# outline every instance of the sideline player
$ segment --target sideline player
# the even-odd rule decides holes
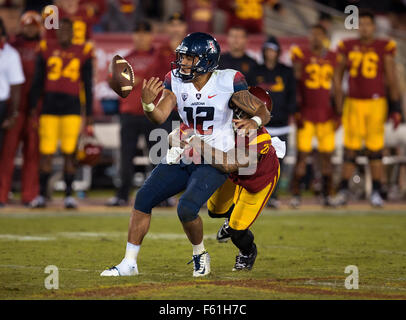
[[[57,40],[41,41],[40,50],[37,59],[34,79],[29,98],[31,108],[35,108],[43,91],[44,93],[43,103],[39,121],[40,155],[40,193],[30,204],[32,208],[41,208],[46,206],[47,187],[49,178],[52,172],[52,158],[56,151],[60,140],[60,148],[64,158],[64,180],[66,184],[64,206],[69,209],[78,207],[76,201],[72,196],[73,191],[72,186],[76,170],[75,165],[75,153],[78,139],[81,128],[81,105],[79,96],[80,86],[79,81],[83,81],[86,98],[86,126],[91,125],[92,103],[92,68],[93,46],[88,42],[83,45],[72,45],[72,21],[67,18],[60,20],[60,28],[56,30]]]
[[[239,129],[257,129],[261,124],[269,121],[270,115],[262,101],[250,94],[245,80],[242,74],[232,69],[217,70],[220,53],[220,47],[213,37],[204,33],[192,33],[185,38],[176,50],[176,69],[168,72],[163,86],[157,77],[145,80],[142,95],[142,101],[146,116],[154,123],[162,124],[166,120],[173,108],[177,105],[179,114],[183,122],[194,129],[196,135],[212,146],[226,152],[234,147],[234,131],[232,125],[233,112],[229,107],[230,99],[253,117],[249,119],[241,120],[237,125]],[[120,264],[102,272],[100,276],[121,276],[138,274],[137,257],[143,238],[147,234],[151,218],[151,210],[162,201],[183,191],[177,209],[178,216],[185,232],[193,248],[193,260],[194,265],[193,276],[200,277],[210,274],[210,257],[204,246],[203,239],[203,224],[198,212],[202,206],[227,178],[226,174],[206,163],[196,164],[183,161],[175,164],[165,163],[165,159],[157,166],[137,194],[129,225],[128,239],[125,257]],[[156,106],[152,103],[162,89],[162,97]]]
[[[257,248],[254,242],[254,235],[249,229],[265,207],[279,179],[280,169],[278,158],[270,136],[265,127],[261,127],[251,135],[240,138],[236,135],[236,147],[226,152],[222,152],[213,148],[198,137],[192,137],[187,145],[192,147],[193,151],[205,155],[215,168],[229,174],[229,178],[210,198],[207,203],[208,213],[213,218],[225,218],[225,222],[218,232],[217,237],[218,242],[226,242],[231,238],[232,242],[239,250],[233,270],[252,270],[257,254]],[[268,92],[259,87],[250,87],[249,91],[263,102],[271,113],[272,102]],[[231,102],[235,119],[246,119],[250,116]],[[241,168],[246,168],[248,160],[253,160],[249,163],[256,166],[256,171],[248,176],[237,171]],[[182,124],[180,129],[173,130],[173,137],[178,138],[187,135],[187,127]],[[213,160],[218,156],[223,162],[218,164]],[[253,159],[248,154],[251,147],[253,151]],[[242,158],[240,154],[246,154]],[[234,158],[238,161],[230,161]]]
[[[373,188],[370,200],[372,207],[383,207],[383,200],[381,196],[381,181],[383,173],[382,152],[384,145],[384,125],[389,110],[389,118],[393,121],[395,130],[401,121],[400,104],[400,96],[396,78],[395,60],[396,44],[394,40],[375,38],[375,28],[374,15],[367,10],[359,13],[359,38],[344,40],[338,43],[338,63],[334,76],[334,82],[336,105],[343,114],[342,118],[344,133],[344,161],[342,173],[342,178],[336,200],[338,205],[344,205],[348,202],[349,192],[349,181],[354,173],[356,156],[361,151],[364,142],[371,169]],[[345,70],[349,75],[349,91],[343,107],[343,98],[342,81]],[[389,92],[389,109],[386,98],[386,86]]]
[[[327,33],[323,26],[317,25],[312,27],[309,37],[309,48],[292,47],[291,52],[293,65],[298,83],[300,98],[296,115],[297,131],[297,158],[292,181],[292,189],[293,197],[289,203],[293,208],[297,208],[300,204],[301,200],[301,181],[305,175],[307,159],[312,149],[312,139],[316,135],[321,161],[322,187],[323,205],[328,206],[333,206],[332,195],[332,169],[331,157],[335,147],[335,130],[338,126],[337,122],[333,120],[337,118],[331,104],[330,94],[332,87],[332,80],[334,69],[336,62],[336,54],[332,51],[326,49],[324,43]]]
[[[35,11],[27,11],[20,17],[20,32],[10,44],[19,52],[25,78],[25,82],[22,86],[21,91],[21,97],[18,111],[18,115],[13,126],[6,131],[0,158],[1,167],[0,176],[0,206],[7,203],[9,192],[11,188],[14,166],[14,160],[20,141],[23,144],[22,149],[23,160],[21,180],[21,200],[24,205],[28,205],[35,197],[38,193],[38,170],[39,162],[38,139],[38,117],[29,117],[27,96],[29,91],[34,74],[36,51],[40,40],[41,24],[41,16]]]

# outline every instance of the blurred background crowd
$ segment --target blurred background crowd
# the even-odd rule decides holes
[[[270,91],[274,102],[273,118],[268,126],[271,134],[287,142],[288,151],[284,161],[276,197],[272,198],[268,206],[277,207],[282,203],[298,207],[298,198],[303,192],[310,201],[324,200],[323,205],[332,205],[326,199],[345,188],[350,199],[360,200],[369,199],[377,187],[386,201],[406,201],[406,127],[404,123],[406,112],[406,0],[371,1],[302,0],[102,0],[0,0],[0,13],[3,42],[0,46],[0,72],[5,72],[5,65],[15,65],[5,58],[5,42],[15,48],[20,56],[23,76],[18,78],[18,71],[12,71],[7,91],[0,74],[0,119],[2,123],[0,141],[0,206],[16,203],[34,207],[44,207],[43,200],[51,198],[54,190],[65,193],[65,207],[72,208],[78,206],[74,198],[86,199],[92,204],[92,195],[102,194],[107,206],[126,206],[131,204],[134,190],[141,185],[153,168],[147,155],[154,141],[148,139],[150,131],[157,127],[145,120],[140,101],[142,79],[154,76],[164,78],[175,58],[174,51],[187,33],[200,31],[214,34],[221,46],[220,68],[230,68],[242,71],[249,85],[259,85]],[[297,133],[303,124],[299,124],[301,96],[298,87],[300,76],[296,73],[294,57],[299,58],[303,52],[321,42],[323,48],[336,52],[340,40],[359,37],[358,30],[345,30],[344,23],[347,16],[344,9],[349,5],[355,5],[360,9],[369,9],[372,14],[377,37],[394,40],[395,83],[398,87],[400,105],[398,110],[400,125],[395,129],[396,121],[385,123],[384,145],[380,159],[383,165],[380,175],[370,164],[380,156],[370,155],[364,147],[351,157],[344,150],[343,127],[338,123],[334,137],[334,146],[327,159],[329,166],[322,165],[326,160],[317,140],[313,139],[305,158],[300,155]],[[38,131],[41,109],[54,108],[62,101],[67,104],[71,105],[78,103],[79,109],[67,112],[87,119],[78,125],[77,133],[89,130],[102,147],[101,157],[93,164],[78,162],[77,139],[73,144],[62,140],[59,150],[52,147],[54,143],[39,141],[51,136]],[[41,65],[37,57],[41,54],[44,71],[52,51],[66,49],[51,49],[55,39],[62,43],[63,33],[43,28],[44,8],[48,5],[57,5],[60,15],[73,31],[70,41],[83,49],[70,53],[69,60],[77,54],[80,61],[80,68],[72,64],[52,76],[69,78],[79,82],[73,90],[70,83],[65,96],[42,95],[41,91],[53,91],[48,82],[38,78]],[[128,98],[121,100],[107,85],[108,64],[116,53],[124,57],[133,65],[136,86]],[[343,166],[351,158],[354,168],[343,184]],[[173,121],[179,120],[175,111],[162,127],[169,132]],[[64,126],[50,117],[45,127],[52,132],[51,125]],[[67,115],[66,110],[49,112],[53,115]],[[176,200],[171,199],[162,206],[172,206]],[[344,75],[343,92],[349,89]],[[72,131],[74,121],[70,119],[67,125]]]

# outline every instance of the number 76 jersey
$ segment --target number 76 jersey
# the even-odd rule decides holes
[[[359,39],[349,39],[338,42],[338,59],[340,59],[344,56],[347,61],[347,68],[349,75],[349,97],[361,99],[374,99],[385,96],[384,63],[384,59],[385,55],[395,55],[396,49],[396,44],[394,40],[378,39],[374,39],[370,44],[362,44]]]
[[[192,82],[184,82],[180,79],[173,76],[171,72],[168,72],[165,78],[164,85],[166,89],[171,91],[176,95],[178,112],[183,123],[194,130],[199,137],[207,143],[215,148],[226,152],[234,147],[235,142],[234,137],[234,131],[232,125],[233,111],[229,107],[229,101],[234,92],[248,89],[244,76],[238,71],[230,69],[214,71],[205,86],[199,91],[197,90]]]

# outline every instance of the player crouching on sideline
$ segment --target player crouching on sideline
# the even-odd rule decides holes
[[[271,141],[271,137],[264,127],[254,130],[249,130],[250,135],[239,135],[246,132],[236,129],[235,148],[225,152],[214,148],[195,135],[188,137],[190,131],[184,123],[180,128],[173,131],[169,136],[169,142],[171,146],[187,150],[193,148],[193,158],[196,154],[201,154],[206,162],[221,171],[229,174],[229,178],[209,199],[207,203],[209,215],[213,218],[225,218],[225,222],[218,232],[217,237],[218,242],[226,242],[229,238],[239,250],[233,270],[251,270],[257,255],[257,248],[254,242],[254,234],[248,229],[263,210],[277,183],[280,175],[280,168],[278,157],[283,158],[286,150],[285,143],[277,138]],[[271,113],[272,101],[267,91],[259,87],[251,87],[248,91],[262,101]],[[234,122],[238,123],[241,119],[247,119],[251,117],[230,100],[230,106],[234,112]],[[254,169],[254,171],[240,170],[244,169]],[[277,150],[273,147],[273,141]]]
[[[52,157],[56,153],[59,140],[64,159],[64,179],[66,184],[64,205],[66,209],[76,208],[77,204],[72,195],[72,186],[76,169],[75,164],[75,153],[81,128],[81,105],[79,97],[80,87],[80,81],[83,81],[86,100],[86,130],[91,132],[92,94],[92,67],[93,47],[89,42],[79,46],[72,44],[73,30],[71,19],[65,18],[60,21],[59,27],[56,31],[57,40],[41,41],[35,69],[35,76],[29,96],[30,106],[34,110],[44,90],[43,104],[39,120],[40,170],[40,194],[29,204],[33,208],[41,208],[46,206],[47,184],[52,171]]]

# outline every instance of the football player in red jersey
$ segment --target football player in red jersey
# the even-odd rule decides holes
[[[57,30],[57,40],[43,40],[40,44],[40,51],[37,57],[34,80],[29,95],[29,107],[35,109],[40,97],[44,91],[41,114],[39,120],[39,145],[41,157],[40,162],[40,194],[31,203],[31,207],[40,208],[46,205],[47,186],[52,170],[52,158],[56,151],[60,140],[60,148],[64,158],[64,178],[66,186],[65,195],[65,208],[76,208],[77,204],[72,195],[72,185],[76,169],[74,164],[76,148],[82,120],[81,113],[81,104],[79,96],[80,88],[80,82],[82,80],[86,97],[86,130],[91,131],[92,97],[92,68],[93,46],[88,42],[82,45],[72,45],[73,29],[71,20],[63,17]]]
[[[100,3],[99,5],[97,0],[87,2],[79,0],[57,0],[53,3],[58,7],[58,13],[59,19],[68,18],[73,22],[73,34],[72,43],[75,45],[83,45],[87,41],[91,39],[92,31],[92,27],[98,20],[102,11],[106,8]],[[46,29],[45,36],[47,40],[55,39],[57,37],[55,29]]]
[[[293,208],[297,208],[300,204],[301,182],[305,175],[307,159],[312,149],[312,139],[316,135],[321,161],[321,171],[323,184],[322,188],[323,202],[324,206],[333,206],[332,191],[332,171],[331,156],[335,146],[335,129],[338,127],[337,122],[337,117],[331,103],[331,95],[333,73],[336,62],[336,54],[332,51],[326,49],[324,45],[327,34],[327,32],[322,25],[316,25],[312,27],[309,39],[309,47],[303,48],[296,46],[292,47],[291,52],[292,60],[295,71],[295,76],[298,82],[299,101],[296,115],[297,133],[297,157],[292,184],[293,197],[290,203]]]
[[[41,22],[41,17],[36,11],[28,11],[20,17],[20,33],[9,43],[19,52],[23,67],[24,75],[26,80],[21,89],[21,98],[17,117],[14,126],[7,130],[5,137],[2,151],[0,157],[0,162],[2,166],[0,173],[0,203],[6,204],[11,186],[14,167],[14,159],[20,142],[24,143],[22,151],[23,157],[21,192],[21,201],[27,205],[30,201],[34,199],[38,192],[38,168],[39,162],[38,139],[38,122],[37,115],[34,117],[29,117],[27,96],[29,91],[34,74],[36,51],[40,40]]]
[[[233,270],[251,270],[257,255],[257,248],[254,242],[254,235],[249,229],[265,207],[278,181],[280,174],[280,167],[277,155],[269,134],[263,126],[247,136],[236,136],[236,147],[225,153],[212,147],[196,136],[192,136],[187,143],[189,131],[187,126],[182,124],[180,128],[173,131],[170,136],[170,142],[173,146],[177,144],[185,148],[189,146],[193,148],[193,157],[201,154],[206,161],[216,168],[229,174],[229,178],[207,201],[208,214],[214,218],[225,218],[225,222],[218,232],[217,237],[218,242],[226,242],[231,238],[232,242],[239,250]],[[266,105],[270,112],[272,108],[272,101],[267,91],[259,87],[250,87],[249,91]],[[250,116],[231,102],[231,106],[234,111],[235,123]],[[255,171],[238,171],[252,165],[256,166]]]
[[[374,16],[368,11],[362,11],[359,16],[359,38],[340,41],[338,45],[338,63],[334,77],[335,97],[337,108],[343,112],[342,118],[344,133],[344,162],[340,187],[337,197],[337,204],[346,204],[348,200],[348,187],[355,168],[355,161],[357,154],[365,145],[370,164],[373,183],[373,190],[370,200],[372,206],[380,207],[384,204],[381,195],[381,181],[383,173],[382,152],[384,145],[384,124],[389,113],[389,118],[393,121],[395,130],[401,121],[400,104],[400,97],[395,70],[395,60],[396,44],[394,40],[376,38]],[[347,70],[349,77],[349,91],[344,103],[342,85],[343,74]],[[386,86],[389,90],[389,106],[386,99]]]

